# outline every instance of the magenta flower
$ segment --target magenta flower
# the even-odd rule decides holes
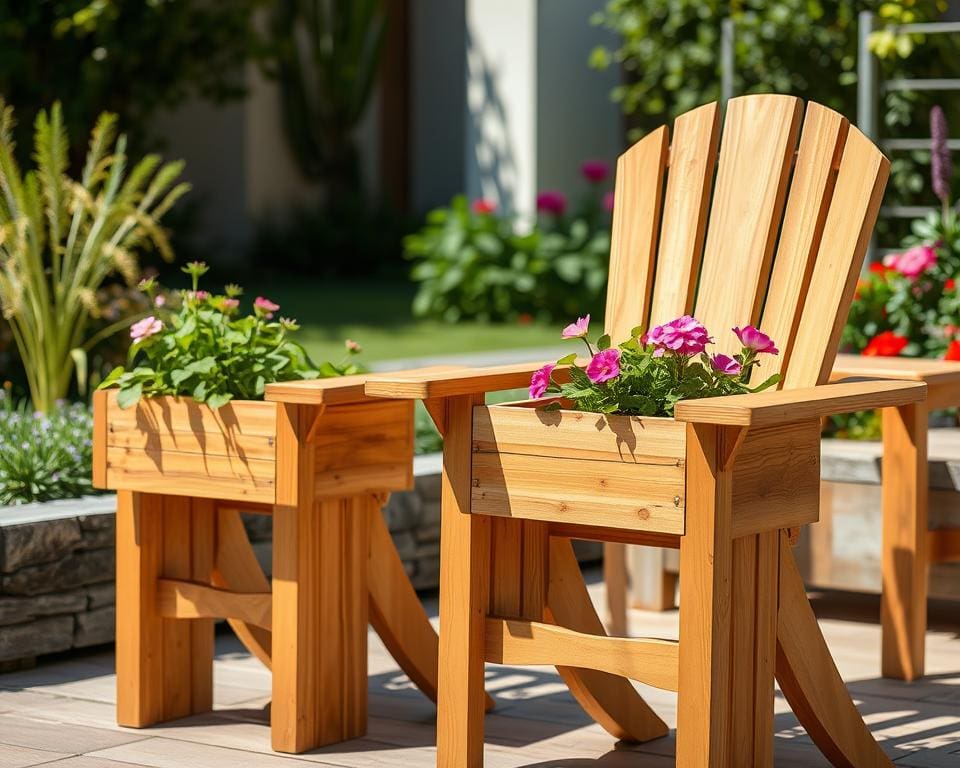
[[[918,245],[901,254],[890,254],[884,258],[884,265],[890,267],[906,277],[913,279],[937,264],[937,250],[929,245]]]
[[[718,353],[713,355],[710,359],[711,365],[715,371],[730,376],[738,376],[742,371],[742,366],[740,362],[733,358],[727,355]]]
[[[487,215],[496,211],[497,207],[497,203],[485,198],[474,200],[471,206],[473,212],[480,215]]]
[[[608,191],[603,198],[603,207],[608,213],[612,213],[614,209],[615,196],[613,191]]]
[[[605,382],[617,377],[620,373],[620,350],[616,348],[609,348],[594,355],[587,367],[586,372],[588,377],[593,383],[598,384]]]
[[[272,318],[275,311],[279,310],[279,305],[259,295],[254,302],[254,307],[257,314],[261,314],[268,319]]]
[[[656,348],[652,356],[661,357],[667,350],[683,356],[690,356],[702,353],[707,343],[712,343],[712,338],[708,334],[706,328],[692,316],[685,315],[668,323],[653,328],[640,339],[644,345],[652,345]]]
[[[583,176],[588,182],[596,184],[603,182],[608,177],[610,168],[608,163],[600,160],[588,160],[581,165],[581,172]]]
[[[536,202],[536,207],[539,212],[559,216],[563,215],[567,206],[567,201],[565,196],[559,191],[544,191],[537,195]]]
[[[561,334],[563,339],[574,339],[587,336],[589,328],[590,315],[588,314],[583,317],[578,318],[575,322],[570,324],[564,328]]]
[[[134,343],[138,343],[162,330],[163,324],[160,320],[153,316],[148,316],[131,326],[130,333],[130,337]]]
[[[556,364],[547,364],[533,373],[529,389],[529,394],[531,399],[537,399],[543,397],[549,387],[551,379],[551,374]]]
[[[736,327],[732,329],[734,333],[745,348],[757,353],[766,353],[777,355],[779,351],[770,337],[752,325],[747,325],[742,328]]]

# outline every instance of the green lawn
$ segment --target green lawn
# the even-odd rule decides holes
[[[472,352],[552,346],[560,343],[559,328],[537,325],[500,325],[464,321],[453,325],[413,318],[410,309],[414,286],[408,284],[365,281],[349,282],[277,282],[249,288],[249,293],[265,295],[281,305],[280,314],[297,319],[303,327],[298,336],[315,361],[330,360],[337,362],[344,356],[344,339],[351,338],[363,345],[362,363],[369,365],[380,361],[462,354]]]

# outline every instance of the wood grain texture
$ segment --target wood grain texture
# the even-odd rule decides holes
[[[926,385],[921,382],[876,381],[846,382],[800,389],[768,390],[758,393],[681,401],[674,407],[677,421],[736,426],[772,426],[821,418],[828,415],[921,402],[925,399]]]
[[[823,754],[838,768],[890,768],[894,765],[874,739],[852,701],[833,661],[805,592],[805,588],[789,545],[785,541],[785,534],[781,533],[776,676],[782,690],[794,713]]]
[[[107,489],[107,477],[106,454],[108,432],[107,427],[108,392],[104,390],[98,390],[93,393],[92,401],[93,419],[92,454],[92,483],[95,488],[102,489]]]
[[[861,355],[841,354],[836,356],[831,375],[831,380],[837,379],[859,377],[923,381],[932,389],[934,385],[956,385],[960,388],[960,362],[917,358],[866,357]],[[955,397],[960,403],[960,391],[954,388]]]
[[[697,318],[715,334],[717,352],[739,351],[738,343],[729,329],[757,321],[767,287],[773,251],[782,214],[793,153],[796,146],[803,103],[795,97],[775,95],[755,95],[732,99],[727,103],[718,166],[699,288],[695,304]]]
[[[592,718],[613,736],[619,739],[643,742],[666,735],[669,729],[626,679],[597,670],[560,666],[558,671],[577,701]],[[564,538],[550,538],[550,575],[545,619],[554,624],[576,631],[598,636],[605,634],[603,626],[593,606],[570,541]]]
[[[806,110],[781,230],[760,327],[778,343],[780,355],[761,355],[760,364],[753,375],[754,382],[761,382],[785,368],[790,355],[832,196],[836,174],[848,127],[848,121],[839,114],[811,101]]]
[[[522,363],[488,367],[480,369],[466,369],[441,372],[406,372],[371,375],[365,386],[366,393],[372,396],[386,398],[432,400],[511,389],[527,388],[532,374],[550,360],[537,363]],[[564,380],[565,368],[559,365],[554,373],[558,381]]]
[[[665,690],[677,691],[678,645],[675,641],[643,638],[624,638],[592,635],[541,622],[513,619],[487,618],[486,623],[485,653],[487,661],[500,664],[517,665],[537,665],[546,664],[595,669],[641,682]]]
[[[719,135],[719,104],[714,102],[685,113],[676,119],[671,143],[669,171],[663,205],[662,223],[650,315],[650,326],[664,323],[692,311],[705,237],[711,185],[716,164]]]
[[[732,641],[730,627],[733,569],[732,510],[732,472],[720,468],[718,458],[723,452],[724,430],[711,425],[693,424],[688,426],[687,449],[688,496],[687,511],[689,522],[687,533],[681,540],[680,555],[681,576],[679,674],[677,729],[677,766],[719,766],[731,764],[731,739],[732,717],[730,694],[732,683]]]
[[[262,593],[271,591],[270,582],[263,573],[249,540],[239,510],[220,508],[217,512],[216,534],[217,538],[215,560],[211,583],[215,586],[238,592]],[[228,623],[244,646],[270,670],[272,664],[271,659],[272,637],[271,632],[261,627],[246,623],[238,619],[228,619]]]
[[[235,618],[247,623],[269,630],[271,626],[272,599],[269,593],[243,593],[220,589],[203,584],[179,579],[159,579],[157,587],[158,612],[165,618],[191,619],[210,618]]]
[[[928,523],[928,476],[927,445],[928,411],[923,403],[882,410],[883,449],[882,468],[882,527],[881,565],[883,587],[881,605],[882,643],[881,666],[883,677],[912,681],[924,675],[929,559],[927,549]]]
[[[807,387],[825,383],[828,379],[838,348],[841,330],[845,323],[866,249],[873,231],[889,172],[889,160],[856,128],[850,126],[844,147],[830,209],[826,219],[805,302],[783,382],[785,388]]]
[[[442,486],[440,609],[439,682],[437,724],[437,768],[480,768],[483,763],[484,671],[484,618],[489,606],[490,562],[490,520],[484,516],[471,514],[471,437],[474,406],[483,404],[483,395],[466,395],[451,399],[447,405],[447,432],[444,443]]]
[[[364,403],[375,399],[364,391],[366,383],[374,374],[359,374],[350,376],[301,381],[279,382],[266,385],[265,400],[308,405],[338,405],[350,403]],[[396,372],[398,375],[411,374],[428,374],[460,369],[465,366],[447,364],[432,366],[428,366],[409,371]]]
[[[605,331],[618,341],[627,339],[633,326],[646,324],[655,266],[655,258],[659,231],[664,172],[667,160],[669,133],[667,127],[660,127],[650,133],[627,150],[618,160],[616,175],[609,276],[606,302]]]

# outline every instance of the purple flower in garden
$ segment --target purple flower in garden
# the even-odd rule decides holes
[[[779,354],[779,351],[770,337],[752,325],[747,325],[742,328],[736,327],[732,329],[734,333],[745,348],[757,353],[766,353],[775,355]]]
[[[711,365],[715,371],[730,376],[738,376],[742,371],[742,366],[740,362],[733,358],[727,355],[718,353],[711,356],[710,361]]]
[[[951,157],[948,142],[948,128],[944,112],[938,104],[932,108],[930,115],[931,137],[931,173],[932,187],[934,192],[944,205],[949,205],[950,189],[953,171]]]
[[[590,318],[589,314],[578,318],[575,322],[568,325],[562,331],[560,336],[564,339],[574,339],[584,337],[588,334]]]
[[[587,367],[586,372],[588,377],[593,383],[598,384],[605,382],[617,377],[620,373],[620,350],[616,348],[609,348],[594,355]]]
[[[529,394],[531,399],[537,399],[543,397],[549,386],[552,372],[556,364],[547,364],[535,372],[532,376],[529,388]]]
[[[641,338],[641,342],[645,345],[651,345],[655,346],[654,357],[660,357],[667,351],[671,351],[681,355],[688,356],[699,354],[704,351],[706,344],[713,342],[705,327],[692,316],[685,315],[661,326],[656,326]]]
[[[600,160],[587,160],[581,166],[581,172],[583,176],[588,182],[596,184],[603,182],[608,177],[610,168],[608,163]]]
[[[615,196],[613,191],[608,191],[603,198],[603,207],[607,212],[612,213],[614,209]]]
[[[537,195],[536,202],[538,212],[559,216],[563,215],[567,206],[567,200],[563,193],[556,191],[543,191]]]

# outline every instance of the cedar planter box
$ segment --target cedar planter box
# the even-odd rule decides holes
[[[277,440],[282,402],[234,401],[217,410],[188,398],[168,397],[145,398],[129,410],[118,407],[115,390],[98,393],[94,430],[94,484],[101,488],[266,504],[288,503],[293,487],[278,492]],[[412,488],[413,429],[410,403],[387,401],[372,403],[338,405],[316,409],[315,423],[305,440],[314,454],[314,481],[319,496],[348,496],[367,491],[403,490]]]
[[[671,535],[685,534],[687,425],[670,418],[609,415],[567,410],[547,411],[534,407],[545,403],[535,401],[473,408],[472,511],[482,514]],[[749,429],[737,454],[734,470],[733,522],[735,535],[809,523],[818,519],[820,422],[809,420],[784,426]]]

